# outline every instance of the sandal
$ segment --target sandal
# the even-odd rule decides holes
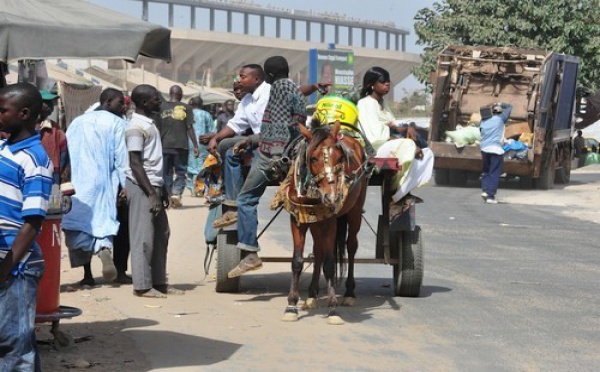
[[[175,288],[171,286],[157,286],[153,288],[164,295],[184,295],[186,291]]]
[[[166,294],[164,294],[157,290],[153,288],[152,288],[148,290],[134,290],[134,295],[139,297],[152,298],[167,298]]]
[[[263,265],[261,259],[255,254],[249,255],[244,258],[240,262],[237,266],[228,272],[228,278],[233,278],[238,277],[245,273],[249,271],[257,270],[261,269]]]
[[[226,211],[220,218],[216,219],[213,223],[213,227],[218,228],[219,228],[231,225],[236,223],[237,221],[237,211]]]

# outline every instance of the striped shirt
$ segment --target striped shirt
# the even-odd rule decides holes
[[[40,134],[33,136],[15,143],[10,143],[6,140],[0,140],[0,250],[10,250],[15,238],[27,217],[45,217],[48,206],[48,202],[52,186],[52,178],[53,166],[41,143]],[[35,246],[35,241],[29,249],[32,252]]]

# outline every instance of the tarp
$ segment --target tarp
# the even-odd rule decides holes
[[[139,54],[153,58],[171,61],[170,29],[140,20],[79,0],[2,0],[0,6],[0,61],[7,62],[20,59],[69,58],[115,58],[135,61]]]
[[[583,137],[588,138],[594,138],[598,141],[600,142],[600,121],[598,121],[594,123],[583,129],[582,128]]]

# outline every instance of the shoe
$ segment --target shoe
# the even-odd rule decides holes
[[[235,224],[237,221],[237,211],[226,211],[220,218],[216,219],[213,223],[213,227],[218,228],[219,228]]]
[[[87,288],[91,288],[96,286],[96,282],[95,282],[94,278],[83,278],[79,283],[81,287],[85,289],[87,286]]]
[[[175,195],[175,194],[170,197],[170,201],[171,207],[175,209],[178,208],[182,207],[181,196],[179,195]]]
[[[133,292],[135,296],[149,298],[167,298],[167,295],[162,293],[159,291],[153,288],[146,290],[134,290]]]
[[[245,273],[249,271],[257,270],[263,267],[262,261],[257,254],[253,252],[249,254],[244,258],[240,262],[236,267],[228,272],[228,278],[233,278],[238,277]]]
[[[120,273],[116,276],[118,277],[112,282],[119,284],[133,284],[132,277],[127,275],[124,273]]]
[[[485,203],[486,199],[487,201],[488,196],[489,195],[485,192],[483,192],[482,191],[481,196]]]
[[[485,204],[498,204],[498,201],[493,197],[488,197],[485,202],[487,203]]]
[[[114,281],[117,277],[117,270],[114,264],[111,250],[107,248],[102,248],[98,254],[98,256],[101,260],[103,268],[102,272],[104,279],[108,281]]]
[[[154,289],[165,295],[184,295],[186,291],[175,288],[171,286],[166,285],[164,286],[155,286]]]

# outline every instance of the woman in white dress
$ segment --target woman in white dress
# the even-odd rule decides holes
[[[434,155],[429,148],[418,148],[416,139],[418,135],[412,127],[397,127],[395,118],[384,99],[391,89],[389,73],[381,67],[372,67],[364,75],[362,88],[360,94],[361,98],[358,102],[359,119],[360,125],[366,137],[373,146],[377,152],[377,157],[389,158],[393,157],[397,158],[403,170],[396,175],[394,181],[395,191],[392,198],[395,204],[410,194],[411,190],[428,182],[432,176]],[[390,131],[404,132],[406,138],[391,139]]]

